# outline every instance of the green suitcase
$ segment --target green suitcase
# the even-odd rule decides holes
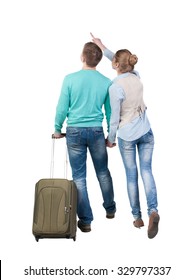
[[[33,220],[32,231],[35,238],[37,242],[41,238],[71,238],[75,241],[76,240],[77,222],[77,191],[75,183],[71,180],[65,179],[50,178],[46,179],[41,179],[36,183],[35,188],[34,209],[33,216]],[[54,153],[53,151],[52,160],[53,164]],[[53,148],[54,146],[54,138],[53,140]],[[53,171],[51,176],[52,178]]]
[[[76,235],[77,223],[76,216],[77,196],[77,192],[76,187],[74,182],[66,179],[41,179],[36,183],[35,190],[35,202],[34,206],[33,227],[33,233],[37,242],[41,238],[73,238],[74,242],[76,239]]]

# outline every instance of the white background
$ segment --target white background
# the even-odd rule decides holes
[[[192,235],[192,139],[192,66],[193,58],[191,1],[120,0],[104,1],[75,0],[67,1],[56,0],[12,1],[7,0],[0,3],[0,51],[0,99],[1,142],[0,231],[0,258],[2,262],[2,280],[19,279],[83,279],[83,276],[24,276],[24,269],[29,267],[38,268],[44,267],[55,268],[76,268],[80,265],[86,268],[108,268],[115,271],[107,276],[84,276],[84,279],[120,279],[124,278],[141,279],[191,279]],[[32,223],[35,182],[50,175],[51,135],[54,129],[55,110],[63,79],[66,74],[81,69],[80,55],[84,43],[91,40],[90,31],[97,37],[101,38],[105,45],[113,51],[122,48],[127,48],[138,56],[139,60],[136,68],[140,73],[144,86],[144,96],[155,137],[155,149],[153,161],[153,170],[158,190],[159,212],[161,217],[159,233],[152,241],[147,238],[148,221],[143,186],[140,179],[141,202],[145,227],[139,230],[133,227],[133,221],[127,196],[125,175],[118,148],[108,150],[109,156],[109,167],[113,177],[117,210],[116,218],[110,221],[105,218],[101,195],[90,158],[88,156],[88,189],[95,218],[90,233],[83,233],[78,230],[76,242],[69,240],[41,240],[37,243],[32,234]],[[169,276],[120,276],[116,274],[118,266],[172,266]],[[97,69],[112,79],[115,75],[108,60],[104,58]],[[63,177],[63,155],[55,166],[55,176]],[[63,140],[59,140],[56,152],[62,154],[64,146]]]

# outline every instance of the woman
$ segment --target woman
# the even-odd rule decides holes
[[[152,158],[154,146],[154,136],[147,116],[145,104],[143,98],[143,85],[140,80],[139,74],[133,69],[138,60],[137,56],[126,49],[119,50],[114,54],[104,46],[100,39],[96,38],[91,34],[93,42],[101,48],[105,56],[111,60],[113,69],[117,71],[117,75],[109,89],[111,108],[112,111],[110,123],[110,130],[107,139],[107,146],[112,148],[115,144],[116,135],[117,135],[119,148],[125,169],[127,181],[127,187],[128,195],[134,219],[133,225],[138,228],[144,226],[140,206],[138,182],[138,169],[136,161],[136,149],[138,152],[139,158],[140,172],[144,186],[148,210],[149,221],[148,230],[148,238],[154,238],[158,232],[158,224],[160,219],[157,208],[157,192],[152,170]]]

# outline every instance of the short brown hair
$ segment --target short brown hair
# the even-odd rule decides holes
[[[96,67],[101,60],[103,55],[102,51],[96,44],[92,42],[89,42],[85,44],[83,49],[82,54],[85,60],[86,64],[90,67]]]

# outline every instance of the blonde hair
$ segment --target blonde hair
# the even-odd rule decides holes
[[[114,60],[115,63],[119,63],[119,71],[122,73],[130,72],[131,71],[134,69],[134,65],[138,62],[138,57],[134,54],[132,54],[129,50],[125,49],[120,49],[122,50],[119,50],[115,53]]]

